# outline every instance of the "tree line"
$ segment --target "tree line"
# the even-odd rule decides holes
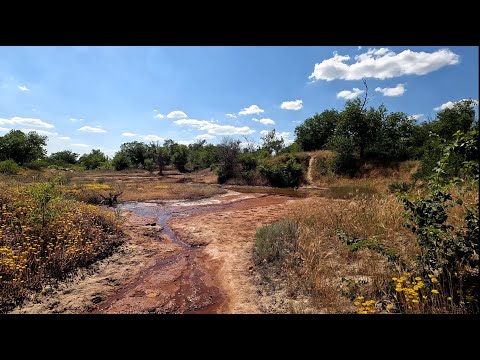
[[[320,150],[332,150],[335,155],[329,166],[334,174],[355,176],[361,164],[367,161],[388,162],[410,160],[421,160],[421,165],[416,175],[418,178],[427,177],[440,159],[442,146],[451,142],[457,130],[463,133],[478,127],[478,121],[475,117],[475,100],[466,100],[455,103],[452,107],[439,111],[434,119],[421,122],[403,112],[389,112],[384,105],[367,107],[368,97],[362,99],[348,100],[342,110],[330,109],[314,115],[295,128],[295,141],[288,146],[273,130],[263,137],[259,145],[247,138],[242,140],[226,137],[218,144],[209,144],[204,139],[189,145],[179,144],[170,139],[162,143],[156,142],[145,143],[136,141],[123,143],[113,157],[109,158],[100,149],[95,149],[81,156],[69,150],[59,151],[46,156],[47,137],[33,132],[26,134],[19,130],[12,130],[0,138],[0,170],[18,165],[39,169],[46,166],[69,168],[81,167],[89,170],[96,169],[142,169],[162,175],[166,166],[174,167],[181,172],[189,172],[210,168],[218,173],[220,183],[228,181],[255,185],[298,186],[308,163],[308,156],[305,152]],[[451,161],[450,171],[457,174],[466,158],[460,156]]]

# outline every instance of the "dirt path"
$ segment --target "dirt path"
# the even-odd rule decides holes
[[[262,311],[262,300],[253,282],[251,254],[256,228],[286,215],[291,204],[302,200],[277,195],[243,194],[231,192],[199,202],[185,202],[178,204],[139,203],[125,211],[125,229],[130,238],[116,254],[98,263],[90,269],[78,273],[74,278],[54,289],[47,288],[43,293],[35,296],[22,307],[11,312],[20,313],[257,313]],[[172,216],[170,221],[162,221]]]
[[[313,185],[313,178],[311,172],[312,174],[313,164],[314,166],[315,157],[313,156],[311,156],[309,160],[309,164],[307,172],[306,177],[307,180],[310,185]]]

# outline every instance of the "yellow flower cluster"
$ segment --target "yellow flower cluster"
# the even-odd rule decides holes
[[[374,300],[367,300],[363,301],[365,297],[361,296],[358,296],[354,302],[354,304],[357,308],[357,313],[360,314],[364,314],[375,313],[377,312],[375,307],[376,301]]]

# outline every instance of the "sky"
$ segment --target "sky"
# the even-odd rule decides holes
[[[389,111],[401,111],[422,121],[435,118],[437,112],[463,99],[479,99],[479,47],[420,46],[371,46],[290,47],[256,46],[213,47],[207,46],[177,47],[0,47],[0,137],[11,129],[34,130],[48,137],[47,153],[68,149],[81,154],[97,148],[112,157],[122,143],[132,141],[161,141],[172,139],[179,143],[188,144],[203,139],[216,144],[225,136],[257,142],[270,130],[275,129],[288,144],[294,140],[294,129],[306,119],[327,109],[342,109],[346,100],[364,96],[363,78],[367,78],[369,105],[376,107],[383,103]]]

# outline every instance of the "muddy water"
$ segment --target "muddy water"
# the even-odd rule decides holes
[[[169,201],[127,202],[117,205],[121,209],[131,211],[137,215],[156,219],[156,224],[163,227],[162,233],[168,237],[170,241],[179,246],[173,254],[157,260],[154,265],[142,271],[138,276],[100,304],[96,313],[217,313],[225,300],[219,288],[215,286],[216,282],[214,276],[215,272],[211,267],[211,262],[201,246],[195,246],[183,241],[172,229],[169,224],[169,219],[225,210],[242,200],[264,197],[264,194],[242,194],[229,190],[227,193],[207,199],[195,201]],[[153,299],[145,299],[145,294],[154,292],[159,294]]]

